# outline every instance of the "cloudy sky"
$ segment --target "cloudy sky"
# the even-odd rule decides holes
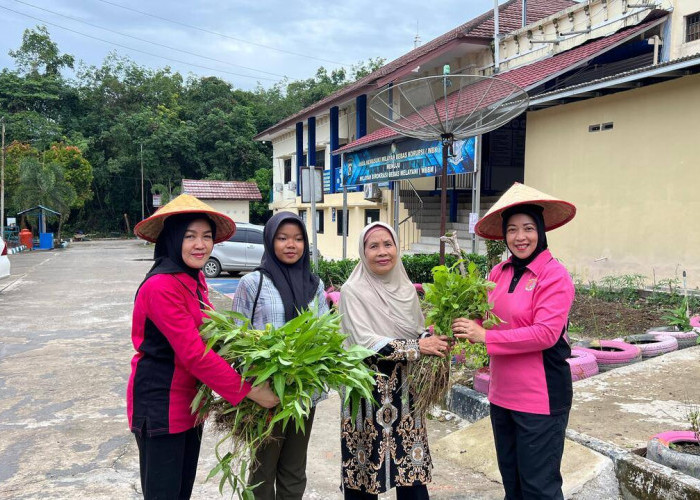
[[[320,65],[330,69],[381,56],[389,61],[412,49],[417,26],[422,41],[426,42],[492,8],[492,0],[441,0],[431,3],[424,0],[356,0],[349,2],[314,0],[196,0],[187,2],[176,0],[0,0],[0,68],[14,68],[14,61],[6,52],[19,48],[24,29],[44,24],[61,51],[89,65],[100,65],[110,50],[129,57],[140,65],[152,68],[170,67],[183,74],[216,75],[241,88],[250,89],[259,83],[267,87],[285,76],[292,80],[312,77]]]

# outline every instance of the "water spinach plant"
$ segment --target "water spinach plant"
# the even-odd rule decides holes
[[[304,420],[311,410],[313,397],[327,390],[344,388],[344,404],[350,404],[355,415],[362,397],[372,400],[373,374],[363,360],[375,352],[356,345],[346,348],[344,344],[346,336],[340,333],[340,315],[327,313],[318,318],[312,310],[303,311],[295,318],[277,329],[268,323],[265,330],[253,330],[244,316],[233,312],[217,312],[210,310],[199,332],[208,349],[212,349],[235,367],[242,376],[257,386],[267,381],[280,400],[280,404],[270,411],[246,399],[234,406],[221,398],[205,385],[201,385],[191,406],[202,421],[208,417],[223,436],[214,448],[218,463],[210,472],[207,479],[223,474],[218,485],[221,493],[227,482],[242,500],[254,499],[253,489],[256,485],[246,485],[246,477],[257,448],[270,437],[274,425],[279,422],[282,426],[293,425],[304,432]]]
[[[468,262],[465,270],[464,261],[459,261],[451,266],[437,266],[432,269],[433,283],[422,284],[425,291],[423,302],[426,313],[426,324],[433,326],[434,334],[447,336],[449,341],[453,346],[453,352],[464,352],[467,357],[476,357],[484,364],[488,358],[484,344],[474,344],[456,339],[453,334],[451,325],[455,318],[462,317],[482,320],[484,328],[490,328],[500,323],[500,319],[492,313],[493,304],[488,302],[488,293],[496,285],[482,277],[476,264]],[[433,405],[443,400],[449,388],[449,382],[451,355],[444,358],[432,356],[421,357],[418,363],[413,363],[409,373],[414,395],[414,404],[417,411],[426,411]]]

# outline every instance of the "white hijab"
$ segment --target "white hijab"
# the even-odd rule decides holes
[[[341,322],[341,330],[349,336],[346,342],[351,345],[358,344],[367,348],[377,350],[386,344],[385,338],[408,339],[417,339],[424,330],[424,318],[416,291],[405,270],[397,247],[396,264],[386,275],[377,275],[370,270],[364,250],[364,243],[367,233],[378,226],[388,230],[396,245],[397,237],[392,227],[382,222],[374,222],[364,227],[359,240],[359,250],[360,260],[341,290],[339,311],[342,315]]]

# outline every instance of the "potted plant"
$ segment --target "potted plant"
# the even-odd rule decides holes
[[[668,431],[653,436],[647,447],[647,458],[658,463],[662,464],[696,478],[700,479],[700,407],[693,405],[688,405],[687,419],[691,427],[690,431]]]
[[[666,309],[662,319],[666,322],[665,326],[650,328],[647,333],[657,334],[661,333],[675,337],[678,342],[678,349],[695,346],[698,340],[698,335],[694,330],[691,324],[687,296],[677,308]]]

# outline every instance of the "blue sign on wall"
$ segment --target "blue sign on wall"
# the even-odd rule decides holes
[[[379,145],[362,150],[345,154],[342,169],[343,183],[348,186],[369,183],[384,182],[410,178],[436,176],[441,174],[442,160],[442,146],[440,141],[432,141],[428,142],[414,139],[405,140]],[[455,141],[453,145],[453,155],[448,158],[448,175],[474,172],[474,156],[475,138],[469,138],[464,140]]]

